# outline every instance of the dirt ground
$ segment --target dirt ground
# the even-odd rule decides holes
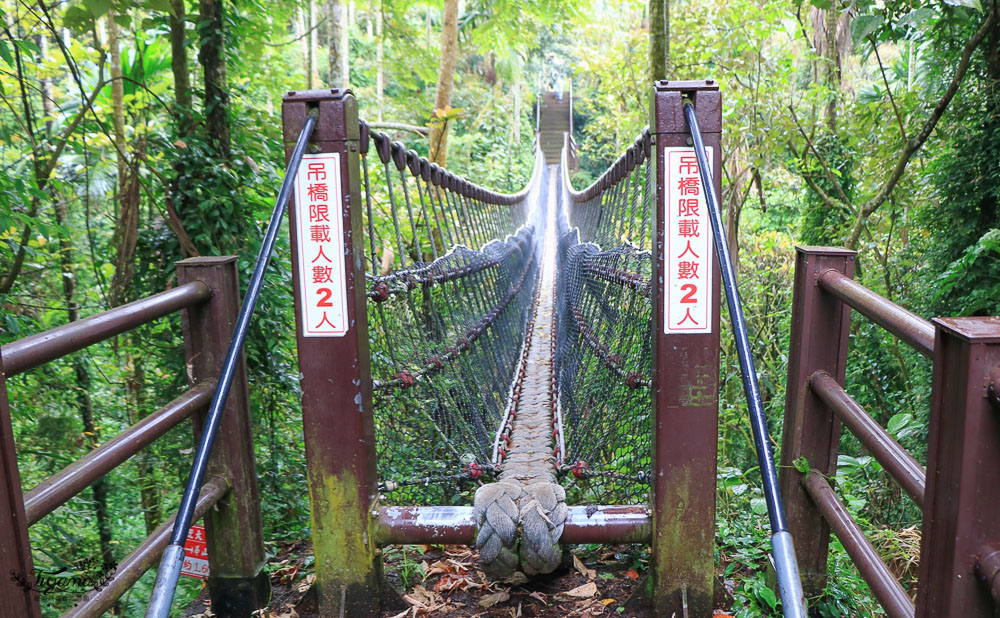
[[[425,616],[504,618],[536,617],[543,618],[614,616],[625,618],[646,618],[654,615],[640,592],[643,566],[641,557],[630,547],[602,547],[589,551],[565,549],[563,566],[551,574],[528,580],[519,574],[507,581],[491,582],[477,567],[476,550],[463,546],[422,546],[393,547],[385,554],[385,577],[388,584],[384,593],[382,618],[415,618]],[[311,544],[300,541],[281,545],[278,554],[269,565],[272,583],[272,602],[257,614],[262,618],[320,618],[310,586],[313,580]],[[191,618],[208,618],[212,616],[208,601],[199,596],[184,615]],[[717,609],[716,616],[727,616],[726,612]]]

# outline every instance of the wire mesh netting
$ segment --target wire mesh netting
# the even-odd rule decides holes
[[[378,473],[385,502],[400,504],[446,504],[462,502],[461,484],[494,475],[491,459],[496,432],[508,402],[511,381],[520,355],[538,274],[538,188],[544,184],[545,167],[539,158],[527,190],[511,195],[494,193],[463,180],[363,125],[361,150],[367,239],[367,281]],[[374,146],[374,157],[368,154],[369,143]]]
[[[651,439],[651,316],[650,285],[652,268],[649,139],[648,129],[594,184],[579,193],[571,188],[564,149],[559,228],[556,365],[559,401],[566,452],[560,466],[575,473],[570,477],[583,491],[583,501],[608,504],[645,502],[648,492]]]

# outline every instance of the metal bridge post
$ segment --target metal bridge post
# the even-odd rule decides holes
[[[331,193],[330,216],[341,216],[343,235],[330,241],[341,248],[346,264],[343,280],[336,280],[334,293],[346,288],[345,331],[341,336],[304,336],[303,318],[309,301],[316,305],[314,298],[304,298],[300,275],[303,269],[312,274],[310,263],[299,263],[299,227],[309,223],[298,220],[297,208],[289,208],[293,278],[299,366],[301,374],[303,425],[311,507],[319,612],[323,616],[372,616],[377,613],[380,599],[381,556],[375,540],[375,519],[372,514],[377,492],[365,282],[362,262],[363,250],[359,146],[359,123],[356,99],[348,89],[290,92],[283,100],[283,126],[287,157],[312,107],[320,111],[309,154],[338,153],[340,165],[338,182],[340,201]],[[306,169],[309,161],[307,153],[301,169]]]
[[[230,492],[204,516],[210,567],[209,586],[213,613],[222,617],[242,618],[267,605],[270,593],[270,580],[264,569],[266,562],[263,540],[259,490],[255,462],[246,368],[242,356],[236,370],[208,467],[208,477],[221,476],[230,480]],[[183,260],[176,264],[179,285],[201,280],[213,291],[208,302],[195,305],[181,312],[189,385],[193,386],[218,378],[240,310],[239,276],[236,257],[202,257]],[[193,418],[197,440],[203,421],[204,411]]]
[[[13,615],[35,618],[41,616],[38,591],[31,588],[34,583],[33,564],[19,471],[6,386],[6,375],[3,365],[2,352],[0,352],[0,609]]]
[[[1000,403],[997,398],[1000,376],[1000,318],[995,317],[935,318],[936,329],[927,468],[927,484],[923,512],[923,525],[916,609],[917,617],[993,617],[1000,614],[1000,607],[991,595],[991,584],[996,593],[996,567],[988,568],[986,560],[1000,541],[1000,487],[996,473],[1000,466]],[[985,585],[976,579],[987,580]]]
[[[810,378],[816,371],[826,371],[843,386],[845,382],[851,308],[821,289],[817,279],[829,269],[853,278],[856,252],[838,248],[818,247],[797,247],[793,292],[793,299],[782,447],[779,471],[779,484],[785,505],[789,531],[794,539],[804,592],[807,597],[821,595],[825,589],[830,528],[802,485],[803,475],[796,470],[795,462],[804,457],[810,467],[827,475],[835,474],[840,438],[840,422],[836,415],[809,387]]]
[[[655,200],[653,227],[656,241],[653,268],[653,359],[654,413],[652,462],[653,478],[653,600],[657,615],[710,616],[713,610],[716,487],[718,430],[720,274],[715,251],[709,251],[713,275],[709,301],[712,316],[710,332],[694,334],[665,334],[664,300],[670,274],[665,272],[666,257],[665,214],[665,148],[691,146],[690,135],[682,107],[682,97],[690,97],[694,102],[707,147],[712,148],[715,189],[721,194],[721,96],[716,84],[706,81],[677,82],[659,81],[653,86],[650,129],[654,138]]]

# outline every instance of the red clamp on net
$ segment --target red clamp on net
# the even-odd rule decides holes
[[[579,460],[572,466],[571,471],[576,478],[581,478],[586,475],[587,465],[583,460]]]
[[[626,384],[631,388],[637,388],[645,383],[645,378],[641,372],[637,371],[632,371],[627,374],[626,379]]]
[[[403,388],[408,388],[413,386],[415,382],[415,378],[412,373],[408,370],[403,370],[396,374],[394,378],[400,381],[400,386]]]
[[[473,462],[464,467],[463,472],[468,475],[472,479],[479,479],[482,475],[483,472],[482,467],[478,464]]]
[[[373,299],[377,303],[385,302],[389,297],[389,288],[387,284],[383,282],[376,284],[368,296]]]
[[[441,357],[435,354],[428,357],[425,361],[425,365],[430,368],[439,369],[443,368],[443,363]]]

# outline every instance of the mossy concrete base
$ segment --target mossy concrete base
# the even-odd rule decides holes
[[[251,616],[254,611],[266,607],[270,600],[271,589],[269,575],[266,571],[262,570],[256,577],[210,577],[209,584],[212,612],[220,618],[245,618]]]

